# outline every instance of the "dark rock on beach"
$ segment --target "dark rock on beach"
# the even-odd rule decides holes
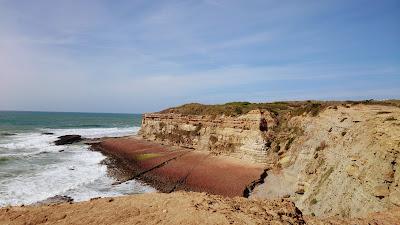
[[[43,135],[54,135],[54,133],[50,132],[42,132]]]
[[[34,206],[47,205],[52,205],[64,203],[72,203],[74,199],[68,196],[62,195],[56,195],[52,197],[50,197],[42,201],[37,202],[33,204]]]
[[[58,137],[58,140],[54,141],[55,145],[63,145],[70,144],[81,141],[82,139],[83,138],[79,135],[66,135]]]

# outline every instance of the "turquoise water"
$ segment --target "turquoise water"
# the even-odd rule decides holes
[[[97,113],[84,113],[50,112],[33,112],[11,111],[0,111],[0,131],[9,132],[28,131],[43,128],[98,128],[133,127],[139,127],[141,123],[141,114],[119,114]]]
[[[0,111],[0,206],[8,205],[29,204],[57,195],[66,195],[71,197],[76,201],[88,200],[95,197],[114,196],[153,191],[155,190],[137,181],[132,181],[117,185],[112,185],[116,180],[108,175],[106,166],[101,163],[106,157],[98,152],[90,151],[87,145],[77,144],[62,146],[55,146],[53,142],[61,135],[77,134],[87,138],[114,137],[133,135],[140,129],[141,115],[135,114],[74,113],[32,112],[22,112]]]

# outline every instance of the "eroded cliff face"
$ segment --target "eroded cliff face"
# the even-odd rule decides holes
[[[385,210],[400,204],[400,109],[396,107],[391,107],[379,105],[360,105],[330,107],[315,117],[300,117],[292,118],[292,122],[299,124],[303,131],[302,135],[298,136],[291,145],[289,150],[283,154],[275,166],[271,167],[264,183],[255,188],[251,198],[265,199],[277,197],[286,197],[294,201],[304,214],[320,216],[338,215],[346,217],[360,216],[370,212]]]
[[[265,163],[267,159],[266,155],[267,153],[268,144],[265,137],[269,134],[270,130],[277,125],[276,119],[268,112],[263,112],[259,110],[254,110],[244,115],[236,117],[214,116],[188,115],[183,115],[171,113],[156,113],[144,114],[140,134],[144,139],[156,141],[161,143],[210,152],[214,154],[223,154],[250,161],[261,163]]]
[[[254,110],[239,117],[181,115],[173,114],[145,114],[140,134],[146,139],[218,154],[224,154],[254,162],[263,163],[267,171],[267,177],[251,193],[251,198],[264,199],[283,197],[292,200],[305,214],[320,216],[333,216],[337,215],[347,217],[361,216],[367,213],[389,209],[400,205],[400,108],[393,106],[361,104],[331,105],[314,114],[307,112],[299,114],[292,111],[280,115],[267,111]]]

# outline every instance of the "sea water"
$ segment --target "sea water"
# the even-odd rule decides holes
[[[116,180],[107,175],[107,167],[100,162],[106,158],[101,153],[89,150],[87,145],[79,144],[56,146],[54,142],[58,136],[70,134],[78,134],[85,138],[116,137],[136,134],[140,127],[141,115],[135,114],[72,113],[38,112],[22,112],[0,111],[0,206],[30,204],[58,195],[65,195],[71,197],[76,201],[81,201],[96,197],[115,196],[156,191],[149,186],[134,180],[117,185],[112,185]],[[55,134],[45,134],[46,132]]]

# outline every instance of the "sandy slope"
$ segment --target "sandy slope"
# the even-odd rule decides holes
[[[296,208],[292,202],[285,200],[261,201],[252,201],[242,197],[230,198],[202,193],[186,192],[177,192],[169,194],[156,193],[114,198],[107,198],[72,204],[64,204],[51,206],[33,207],[16,207],[0,209],[0,224],[304,224],[301,212]]]
[[[156,193],[110,198],[106,198],[71,204],[66,203],[58,205],[46,206],[38,206],[12,207],[0,209],[0,224],[14,225],[19,224],[268,224],[296,224],[335,225],[366,224],[393,225],[400,224],[400,208],[394,208],[389,211],[369,214],[362,218],[347,218],[333,217],[324,219],[308,216],[303,216],[300,210],[298,210],[292,202],[282,199],[259,201],[240,197],[230,198],[202,193],[188,192],[175,192],[170,194]]]

